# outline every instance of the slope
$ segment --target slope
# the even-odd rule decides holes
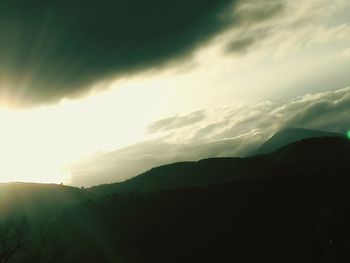
[[[140,193],[136,192],[114,194],[99,200],[87,202],[65,211],[54,224],[61,239],[67,246],[67,254],[72,262],[119,262],[123,263],[140,262],[216,262],[267,263],[298,262],[304,263],[317,262],[350,262],[350,201],[348,164],[350,160],[350,142],[342,137],[306,139],[286,146],[271,154],[245,159],[226,159],[206,160],[195,163],[184,163],[156,168],[157,174],[151,171],[139,179],[143,183],[157,182],[158,177],[171,177],[173,171],[186,174],[194,183],[195,178],[218,178],[222,172],[237,166],[237,162],[246,161],[241,167],[243,172],[233,173],[236,180],[209,186],[179,188],[165,191]],[[257,170],[256,165],[264,170],[256,174],[248,174]],[[207,172],[205,177],[191,172]],[[137,181],[133,181],[134,187],[141,187]]]
[[[53,184],[20,183],[4,183],[0,185],[0,217],[19,216],[24,216],[28,218],[35,219],[39,217],[49,217],[54,215],[61,211],[64,208],[75,205],[85,200],[96,197],[97,195],[81,189],[72,187]]]
[[[277,173],[281,171],[288,173],[290,171],[294,173],[313,173],[325,169],[330,169],[339,163],[342,165],[336,169],[345,169],[344,162],[350,160],[350,142],[344,137],[325,137],[323,138],[315,138],[299,141],[283,147],[273,153],[245,158],[218,158],[206,159],[195,162],[185,162],[172,164],[154,168],[138,176],[120,183],[102,185],[90,188],[90,191],[101,194],[110,194],[116,192],[138,191],[145,192],[173,189],[180,187],[202,186],[232,181],[241,178],[266,176]]]

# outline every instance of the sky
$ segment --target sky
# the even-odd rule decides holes
[[[26,1],[8,0],[0,2],[0,160],[0,182],[23,181],[63,183],[78,186],[88,186],[125,180],[155,166],[173,162],[221,156],[243,156],[261,144],[276,132],[286,127],[296,127],[345,133],[349,130],[350,98],[350,16],[350,2],[346,0],[194,0],[137,0],[133,1],[31,0]]]

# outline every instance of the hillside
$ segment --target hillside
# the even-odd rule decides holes
[[[35,218],[42,217],[53,216],[64,208],[75,205],[90,198],[96,197],[96,195],[84,190],[77,188],[52,184],[19,183],[5,183],[0,185],[0,217],[4,217],[13,215],[22,216],[35,219]]]
[[[289,144],[271,153],[247,158],[222,158],[206,159],[196,162],[182,162],[155,168],[123,183],[104,185],[85,190],[65,186],[15,183],[0,185],[1,215],[24,215],[29,218],[30,224],[39,226],[37,231],[27,233],[27,245],[37,239],[32,248],[47,252],[56,261],[48,260],[40,253],[41,262],[103,262],[107,263],[170,262],[208,262],[275,263],[286,262],[319,263],[348,262],[350,258],[350,195],[349,191],[350,181],[348,165],[350,160],[350,141],[343,137],[323,137],[303,140]],[[44,229],[49,241],[41,241],[41,225],[45,225]]]
[[[298,174],[313,173],[329,169],[347,169],[346,161],[350,160],[350,142],[344,137],[326,137],[324,138],[314,138],[293,143],[283,147],[272,153],[245,158],[220,158],[204,159],[197,162],[185,162],[172,164],[154,168],[138,176],[120,183],[102,185],[90,188],[90,191],[101,194],[110,194],[116,192],[136,191],[147,192],[161,190],[174,189],[179,187],[202,186],[232,181],[242,178],[269,176],[276,174],[282,171],[288,173],[291,171]]]
[[[67,244],[67,256],[75,262],[185,262],[206,262],[277,263],[286,262],[317,263],[350,262],[350,191],[350,181],[348,165],[350,158],[350,141],[341,137],[305,139],[286,146],[270,154],[246,159],[211,159],[193,163],[182,163],[156,168],[115,189],[120,191],[134,189],[145,191],[114,194],[99,200],[87,202],[67,210],[59,216],[54,226],[62,242]],[[195,178],[203,179],[197,186],[178,188],[172,190],[151,192],[150,184],[155,183],[153,189],[174,188],[173,181],[176,175],[180,175],[180,182],[195,185]],[[226,179],[225,183],[204,186],[204,180],[212,182]],[[241,170],[230,170],[239,166]],[[161,177],[172,179],[161,181]],[[190,177],[186,182],[182,177]],[[223,171],[227,175],[220,177]],[[143,182],[148,187],[142,188]],[[228,178],[235,179],[228,182]],[[258,174],[252,173],[261,170]]]
[[[206,186],[214,184],[236,181],[242,178],[266,177],[281,173],[294,174],[313,174],[334,169],[338,171],[347,169],[347,162],[350,158],[349,141],[342,137],[330,137],[309,139],[288,145],[272,153],[246,158],[218,158],[204,159],[197,162],[181,162],[154,168],[138,176],[124,182],[93,187],[85,190],[73,187],[50,184],[41,184],[19,183],[0,184],[0,209],[1,217],[12,215],[24,215],[30,218],[53,216],[65,208],[78,204],[87,200],[97,198],[117,192],[121,193],[131,191],[148,192],[169,190],[184,187]]]

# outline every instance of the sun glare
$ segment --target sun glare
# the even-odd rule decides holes
[[[137,80],[121,87],[114,86],[106,92],[101,93],[76,101],[64,100],[57,105],[47,106],[25,110],[16,110],[0,109],[1,130],[0,145],[0,158],[2,163],[0,167],[0,182],[8,182],[21,181],[32,182],[69,183],[69,171],[63,170],[67,165],[85,156],[101,150],[113,150],[143,140],[147,137],[146,128],[149,123],[160,117],[161,110],[167,102],[162,81]]]

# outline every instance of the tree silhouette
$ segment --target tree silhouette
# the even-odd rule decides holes
[[[63,248],[57,241],[49,228],[41,228],[36,231],[32,231],[28,222],[25,218],[10,218],[0,222],[0,263],[23,263],[58,262],[62,259],[63,252]]]
[[[19,262],[26,252],[28,248],[27,242],[28,226],[27,222],[24,218],[18,219],[12,218],[8,219],[0,224],[0,263],[15,262]]]

